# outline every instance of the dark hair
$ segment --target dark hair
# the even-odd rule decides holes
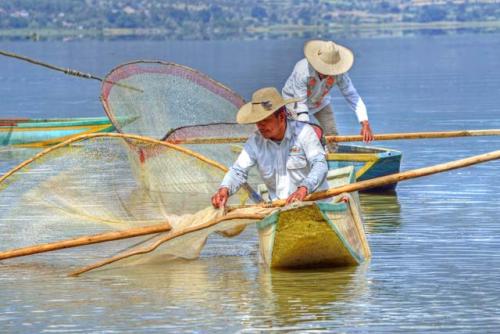
[[[277,119],[282,112],[286,114],[286,108],[287,107],[283,106],[282,107],[275,111],[273,114]]]

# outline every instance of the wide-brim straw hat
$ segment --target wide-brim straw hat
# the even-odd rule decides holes
[[[276,111],[287,104],[296,102],[300,100],[299,98],[289,99],[285,100],[277,90],[275,87],[267,87],[258,90],[253,93],[251,102],[247,103],[240,108],[237,114],[237,123],[242,124],[247,124],[256,123],[270,116]]]
[[[354,60],[353,52],[349,49],[343,46],[337,44],[331,41],[315,40],[311,40],[306,43],[304,47],[304,54],[311,66],[319,73],[327,75],[338,75],[347,72],[352,67]]]

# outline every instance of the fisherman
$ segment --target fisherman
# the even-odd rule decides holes
[[[304,49],[305,58],[296,63],[292,73],[287,80],[282,90],[283,98],[299,98],[298,102],[291,107],[287,107],[290,115],[295,119],[306,122],[312,122],[321,126],[326,135],[338,135],[333,110],[330,104],[331,98],[329,94],[333,86],[337,85],[350,107],[354,111],[361,126],[361,134],[365,143],[371,142],[374,138],[368,119],[366,107],[346,72],[352,67],[354,59],[352,51],[331,41],[313,40],[306,42]],[[328,148],[335,150],[335,144]]]
[[[287,118],[286,105],[295,102],[295,99],[285,100],[274,87],[268,87],[255,91],[250,102],[241,107],[237,115],[237,122],[241,124],[249,124],[256,123],[258,130],[247,140],[242,151],[234,164],[226,174],[218,190],[212,197],[212,203],[215,208],[224,207],[229,197],[235,193],[247,180],[249,169],[256,165],[261,177],[268,189],[271,200],[280,199],[286,199],[287,204],[297,201],[301,201],[309,194],[315,191],[329,189],[326,178],[328,170],[324,149],[311,125]]]

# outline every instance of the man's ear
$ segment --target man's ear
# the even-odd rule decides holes
[[[280,121],[281,120],[286,120],[286,111],[283,109],[282,109],[279,114]]]

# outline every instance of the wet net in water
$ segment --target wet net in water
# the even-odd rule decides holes
[[[124,240],[107,245],[87,247],[85,251],[66,250],[58,253],[59,263],[78,263],[109,256],[118,251],[129,250],[130,246],[146,247],[160,238],[220,217],[222,212],[207,206],[225,171],[224,167],[193,152],[177,146],[148,139],[139,139],[113,134],[99,134],[84,141],[64,145],[56,149],[50,149],[0,182],[0,194],[2,251],[9,249],[63,240],[80,236],[152,225],[167,222],[173,226],[172,231],[156,236],[137,237],[132,241]],[[237,226],[238,222],[233,222],[189,235],[180,240],[167,243],[155,254],[170,258],[176,257],[193,258],[198,256],[210,232]],[[139,261],[147,261],[148,257],[141,256]],[[233,204],[239,203],[235,196]]]

